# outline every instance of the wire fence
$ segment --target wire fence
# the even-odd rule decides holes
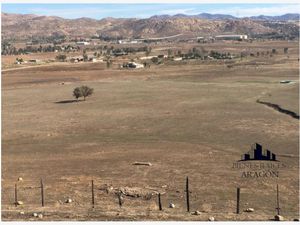
[[[2,188],[2,205],[14,206],[16,209],[30,207],[54,207],[67,206],[109,210],[120,208],[137,208],[140,210],[150,210],[163,211],[170,208],[176,208],[177,211],[195,213],[199,210],[201,212],[220,212],[220,208],[223,213],[232,213],[239,214],[243,212],[253,212],[254,210],[264,210],[272,213],[281,214],[280,187],[277,185],[272,192],[272,199],[269,198],[262,202],[257,203],[257,198],[254,197],[255,190],[245,188],[237,187],[226,193],[216,193],[215,198],[210,198],[210,202],[206,201],[206,196],[201,197],[201,193],[193,186],[188,177],[186,177],[184,185],[180,191],[163,186],[158,188],[129,186],[115,187],[103,181],[95,179],[86,182],[72,181],[65,181],[61,180],[54,183],[42,179],[34,181],[18,181],[11,187]]]

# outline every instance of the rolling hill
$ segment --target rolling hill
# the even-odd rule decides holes
[[[236,18],[230,15],[216,14],[209,14],[205,13],[197,15],[190,16],[182,14],[178,14],[173,16],[166,15],[154,16],[144,19],[128,18],[124,19],[116,18],[106,18],[99,20],[88,18],[69,19],[53,16],[41,16],[29,14],[15,14],[1,13],[2,25],[2,38],[5,40],[29,40],[33,37],[47,37],[63,35],[69,37],[90,37],[96,35],[109,37],[130,38],[143,38],[168,36],[180,33],[190,36],[204,36],[220,34],[241,33],[249,35],[283,33],[286,35],[298,35],[299,25],[298,21],[286,21],[297,17],[295,14],[288,14],[278,17],[269,17],[261,16],[253,18]]]

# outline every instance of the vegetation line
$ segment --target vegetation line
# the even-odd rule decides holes
[[[294,118],[299,120],[299,115],[296,113],[292,111],[285,109],[281,108],[279,105],[268,102],[260,101],[262,100],[257,99],[256,102],[262,104],[267,105],[267,106],[272,108],[278,111],[279,112],[286,114]]]

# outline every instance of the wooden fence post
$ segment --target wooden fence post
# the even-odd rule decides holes
[[[44,207],[44,185],[42,179],[40,179],[41,189],[41,199],[42,207]]]
[[[16,208],[18,204],[18,200],[17,189],[17,183],[15,183],[15,204]]]
[[[95,204],[94,191],[94,182],[92,179],[92,207],[93,209]]]
[[[277,205],[276,209],[277,211],[277,215],[280,215],[280,210],[279,197],[279,188],[277,183]]]
[[[118,196],[119,206],[122,207],[123,201],[122,203],[123,196],[122,198],[122,193],[120,192],[119,191]]]
[[[236,214],[239,214],[240,212],[240,189],[238,186],[237,191],[237,195],[236,210]]]
[[[189,196],[189,180],[187,176],[186,179],[186,197],[187,211],[188,213],[190,211],[190,207]]]
[[[159,209],[161,212],[162,208],[161,199],[161,195],[162,194],[158,193],[158,199]]]

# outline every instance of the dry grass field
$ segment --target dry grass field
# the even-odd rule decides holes
[[[281,53],[272,57],[246,59],[229,68],[218,62],[203,63],[197,61],[185,64],[161,65],[145,69],[130,70],[113,68],[107,70],[104,63],[57,64],[2,72],[2,220],[207,220],[211,215],[217,220],[272,220],[276,212],[276,184],[279,184],[281,213],[288,221],[299,217],[299,120],[256,102],[257,98],[273,103],[299,114],[299,67],[298,42],[232,44],[233,51],[240,51],[245,48],[282,48],[289,45],[289,58]],[[232,169],[232,164],[238,160],[256,141],[276,153],[279,160],[287,166],[280,171],[280,178],[266,178],[248,179],[240,177],[240,172]],[[73,102],[72,92],[74,88],[83,84],[94,88],[94,94],[85,101]],[[186,175],[190,181],[190,192],[191,212],[198,210],[202,214],[196,215],[186,212],[184,188]],[[114,191],[122,188],[136,191],[141,197],[125,196],[121,209]],[[45,207],[40,207],[40,177],[45,183]],[[236,187],[241,187],[241,214],[236,214]],[[14,204],[14,183],[18,183],[18,198],[25,203],[17,208]],[[95,182],[95,209],[91,207],[91,179]],[[156,192],[162,192],[163,211],[158,210]],[[141,166],[131,165],[136,161],[151,162],[152,166]],[[32,212],[43,212],[43,219],[32,217]],[[280,80],[294,80],[289,84],[281,84]],[[251,214],[243,211],[248,208],[255,208]],[[73,203],[64,203],[67,198],[72,198]],[[169,203],[174,203],[176,208],[168,208]],[[226,48],[215,44],[212,48]],[[252,62],[256,60],[260,62],[259,66]],[[16,181],[21,176],[24,181]]]

